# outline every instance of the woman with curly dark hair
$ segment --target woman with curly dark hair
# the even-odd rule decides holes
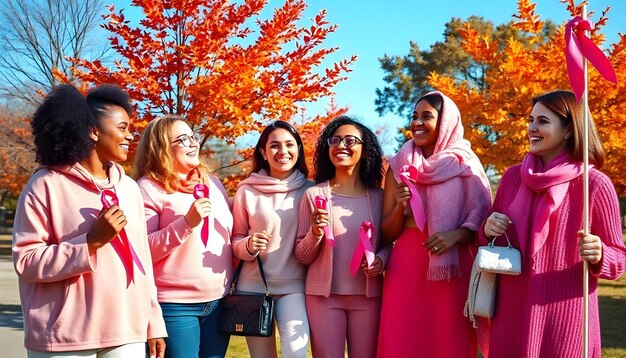
[[[85,99],[72,85],[61,85],[51,92],[34,114],[32,124],[37,160],[40,165],[23,190],[18,201],[13,231],[13,263],[18,276],[21,303],[24,316],[25,344],[29,357],[53,357],[80,352],[81,357],[136,357],[145,355],[145,341],[149,344],[150,356],[163,357],[166,330],[156,296],[142,200],[138,186],[117,163],[127,160],[131,136],[129,115],[133,112],[127,94],[116,86],[104,85],[90,91]]]
[[[295,253],[298,260],[309,267],[305,283],[306,303],[311,333],[313,357],[343,357],[346,339],[350,357],[375,357],[382,291],[382,273],[390,252],[389,248],[382,248],[379,231],[383,193],[380,187],[383,178],[382,151],[375,135],[364,125],[347,116],[341,116],[329,123],[318,139],[314,161],[316,185],[306,191],[301,202]]]

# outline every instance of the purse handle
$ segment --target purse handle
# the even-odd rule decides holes
[[[489,247],[494,247],[494,244],[498,237],[494,237],[488,244]],[[504,236],[505,236],[507,240],[507,244],[508,248],[513,248],[507,235],[505,231]]]
[[[235,292],[236,288],[236,284],[237,284],[240,273],[243,266],[244,260],[240,260],[238,265],[234,276],[233,279],[229,293],[231,295]],[[269,297],[269,292],[267,283],[261,260],[260,255],[257,255],[256,258],[257,264],[258,262],[259,271],[265,287],[265,295]]]

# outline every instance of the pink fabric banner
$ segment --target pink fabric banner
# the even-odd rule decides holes
[[[204,198],[210,198],[210,191],[208,186],[204,184],[200,183],[200,184],[195,185],[193,193],[195,199]],[[207,247],[209,235],[209,218],[208,216],[203,219],[203,224],[201,230],[201,238],[203,243],[205,247]]]
[[[127,278],[127,288],[134,279],[134,270],[133,261],[144,275],[146,274],[143,266],[130,241],[127,236],[125,229],[123,228],[116,239],[114,239],[110,242],[114,249],[117,253],[121,260],[125,269]],[[101,192],[101,201],[105,209],[109,209],[112,205],[119,205],[119,200],[116,193],[110,189],[106,189]]]
[[[335,245],[335,239],[331,229],[330,225],[331,224],[327,225],[323,228],[324,232],[324,235],[327,241],[327,243],[332,249]],[[327,210],[328,212],[328,203],[329,199],[323,196],[319,195],[315,197],[315,207],[319,209]]]
[[[371,268],[373,263],[375,259],[375,254],[372,246],[371,239],[373,234],[374,228],[372,223],[368,221],[363,221],[360,228],[359,236],[359,240],[356,247],[352,257],[350,266],[352,275],[355,275],[358,271],[360,267],[362,259],[365,254],[366,261],[369,269]]]
[[[580,16],[576,16],[569,21],[566,25],[565,31],[566,53],[566,58],[569,80],[578,101],[580,101],[585,90],[586,86],[584,78],[584,58],[588,59],[589,61],[605,79],[613,83],[617,84],[617,77],[609,61],[603,52],[587,36],[585,32],[594,29],[594,25],[589,20],[583,20]]]
[[[415,181],[417,177],[418,173],[417,168],[411,165],[404,165],[401,169],[399,177],[402,182],[408,187],[411,194],[410,203],[416,225],[420,230],[420,231],[424,231],[426,220],[425,212],[421,198],[415,186],[411,180]]]

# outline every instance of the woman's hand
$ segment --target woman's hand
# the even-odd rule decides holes
[[[92,254],[101,247],[113,240],[125,226],[127,223],[126,217],[121,209],[118,205],[113,205],[107,209],[103,208],[98,217],[91,232],[86,235],[86,240],[88,245],[89,253]]]
[[[149,357],[152,358],[164,358],[164,354],[166,345],[163,338],[152,338],[147,341],[149,348]]]
[[[184,217],[188,225],[192,228],[197,227],[201,223],[204,218],[210,215],[211,209],[211,201],[207,198],[199,198],[193,202],[189,209],[187,213]]]
[[[579,253],[582,259],[587,261],[592,264],[597,264],[602,259],[603,253],[603,248],[601,240],[597,235],[590,234],[585,235],[583,230],[578,231],[579,240],[578,244],[579,248]]]
[[[409,201],[411,197],[411,193],[408,186],[403,182],[400,182],[396,188],[394,192],[395,197],[396,201],[396,205],[402,205],[403,208],[407,208]]]
[[[324,233],[323,231],[325,226],[329,225],[329,220],[328,211],[320,208],[316,208],[312,213],[311,220],[312,224],[311,225],[311,230],[314,235],[318,237],[322,237]]]
[[[374,277],[379,275],[383,272],[384,268],[382,259],[378,256],[375,256],[374,262],[372,263],[372,267],[370,268],[367,267],[367,262],[365,261],[361,264],[361,268],[365,275],[370,277]]]
[[[504,214],[496,212],[494,212],[486,219],[484,227],[484,235],[488,238],[494,238],[502,236],[508,229],[512,222],[508,216]]]
[[[267,250],[268,245],[271,239],[271,235],[269,235],[265,230],[260,233],[255,233],[248,239],[246,243],[246,247],[248,251],[251,255],[256,255],[259,251],[263,250]]]
[[[451,231],[443,232],[436,233],[429,237],[424,243],[425,249],[431,253],[431,254],[438,255],[444,252],[451,247],[458,243],[463,238],[460,230],[456,229]]]

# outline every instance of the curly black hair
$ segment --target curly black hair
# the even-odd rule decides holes
[[[55,166],[71,165],[82,160],[88,156],[94,145],[89,135],[91,131],[100,121],[107,111],[106,107],[110,105],[119,105],[130,115],[132,111],[128,95],[121,89],[114,85],[104,85],[91,90],[85,98],[73,85],[65,84],[56,87],[47,95],[43,102],[34,113],[31,124],[36,150],[36,160],[40,165]]]
[[[339,127],[346,125],[352,125],[358,129],[361,135],[363,143],[362,154],[360,165],[359,177],[368,188],[377,188],[381,186],[383,178],[383,159],[382,150],[376,136],[370,129],[353,118],[348,116],[341,116],[332,120],[323,130],[318,139],[316,146],[316,152],[314,158],[315,182],[318,183],[332,179],[335,175],[335,168],[330,159],[329,152],[329,145],[327,141]]]
[[[294,167],[308,177],[308,168],[306,164],[303,142],[297,130],[289,123],[281,120],[276,120],[265,128],[262,132],[253,153],[253,167],[252,172],[258,173],[261,169],[265,169],[269,173],[270,170],[268,161],[263,158],[261,151],[266,145],[270,134],[275,130],[281,128],[289,132],[294,138],[298,147],[298,159]]]

